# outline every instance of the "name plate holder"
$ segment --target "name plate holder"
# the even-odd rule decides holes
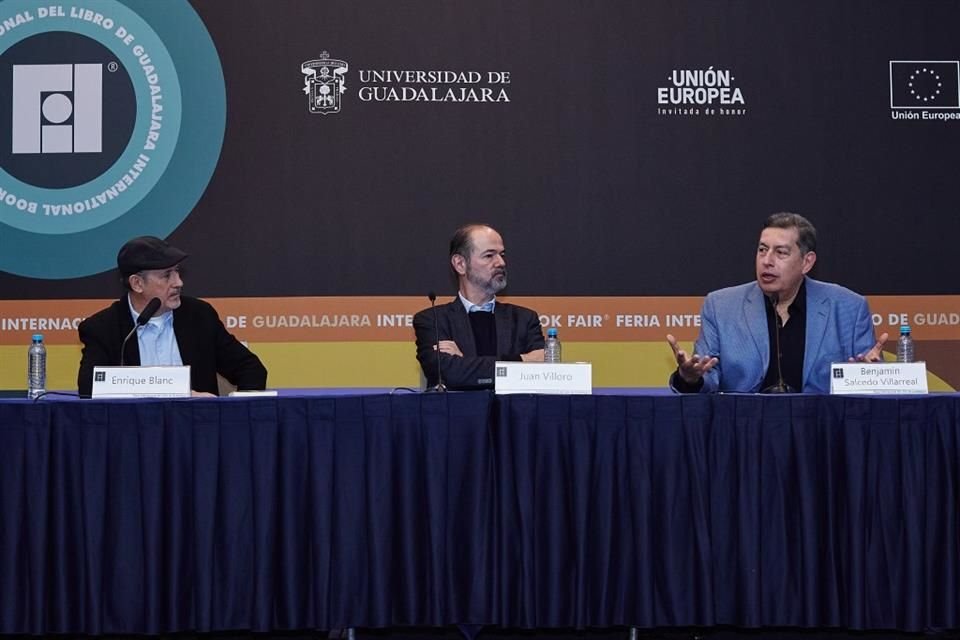
[[[95,366],[93,372],[92,399],[144,398],[176,398],[191,397],[190,374],[190,366]]]
[[[238,390],[229,392],[228,397],[254,398],[255,397],[276,397],[279,395],[277,390]]]
[[[928,394],[927,374],[925,362],[902,363],[898,362],[880,362],[870,363],[862,362],[848,363],[835,363],[831,365],[831,381],[830,394],[849,395],[858,394],[865,395],[876,394],[880,395],[897,394]]]
[[[537,363],[497,361],[495,365],[495,394],[584,394],[588,395],[592,393],[592,363]]]

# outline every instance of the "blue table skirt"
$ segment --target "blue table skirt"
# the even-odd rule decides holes
[[[516,627],[798,626],[916,631],[960,627],[960,399],[955,395],[903,398],[676,396],[500,397],[481,393],[167,401],[0,402],[0,633],[155,633],[231,630],[257,631],[470,623]]]

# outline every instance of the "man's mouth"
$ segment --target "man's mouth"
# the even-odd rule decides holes
[[[774,274],[765,272],[761,274],[760,278],[762,282],[766,283],[770,283],[776,280],[777,276]]]

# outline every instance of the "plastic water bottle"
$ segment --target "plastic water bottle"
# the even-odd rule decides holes
[[[902,362],[909,363],[914,361],[914,345],[911,333],[911,329],[909,325],[902,325],[900,328],[900,335],[897,347],[897,362]]]
[[[557,328],[549,328],[547,334],[544,352],[544,362],[549,363],[558,363],[562,361],[561,354],[561,344],[557,336]]]
[[[43,340],[42,334],[34,334],[28,352],[28,357],[27,378],[28,388],[27,397],[34,400],[46,392],[46,350]]]

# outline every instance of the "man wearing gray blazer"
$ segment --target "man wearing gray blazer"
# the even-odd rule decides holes
[[[829,393],[830,363],[841,361],[879,361],[887,333],[875,340],[872,318],[865,297],[839,285],[817,281],[806,275],[816,262],[816,229],[802,215],[778,212],[764,222],[756,257],[756,281],[711,292],[704,301],[701,313],[701,328],[692,356],[682,350],[672,335],[666,336],[679,366],[670,379],[670,387],[679,392],[753,392],[776,393],[790,392]]]

